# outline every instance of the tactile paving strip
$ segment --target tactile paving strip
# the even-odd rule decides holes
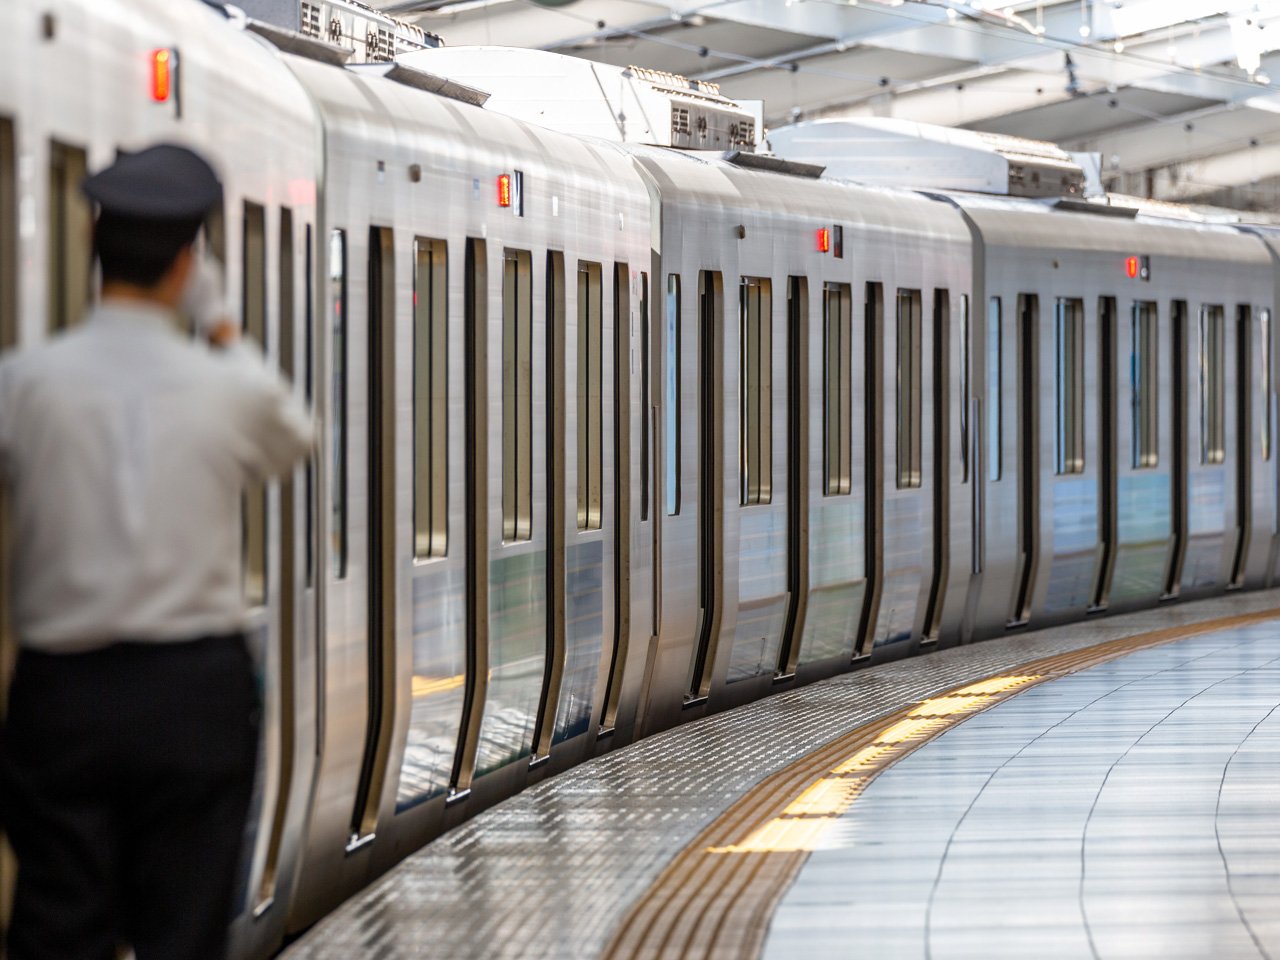
[[[790,691],[670,730],[551,778],[464,823],[416,853],[329,916],[283,953],[290,958],[414,957],[481,958],[592,958],[600,956],[625,916],[680,850],[751,788],[802,756],[817,751],[852,729],[881,718],[902,707],[1042,658],[1145,632],[1271,609],[1280,603],[1279,591],[1242,593],[996,639],[874,667]]]
[[[1023,664],[1015,672],[956,688],[863,725],[765,779],[706,828],[671,863],[627,915],[604,953],[608,960],[639,958],[746,958],[759,956],[775,907],[832,821],[841,815],[878,773],[957,723],[1032,686],[1134,652],[1200,634],[1280,618],[1280,608],[1121,638]]]

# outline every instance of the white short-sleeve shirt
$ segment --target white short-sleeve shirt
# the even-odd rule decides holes
[[[289,388],[253,347],[242,345],[218,352],[181,335],[167,311],[147,304],[108,300],[76,331],[0,360],[0,474],[8,489],[12,522],[11,613],[20,645],[50,652],[78,652],[125,640],[165,642],[236,631],[245,625],[241,581],[241,494],[248,481],[284,472],[308,452],[315,436],[311,419]]]

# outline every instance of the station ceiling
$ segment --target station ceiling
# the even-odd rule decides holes
[[[1099,153],[1108,188],[1135,195],[1275,211],[1280,209],[1280,0],[1045,0],[1041,2],[931,0],[376,0],[378,8],[441,35],[449,46],[488,45],[535,47],[611,64],[644,66],[718,83],[727,97],[763,100],[766,125],[774,127],[799,119],[857,116],[893,117],[1053,141],[1068,149]]]

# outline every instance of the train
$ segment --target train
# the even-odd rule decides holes
[[[291,476],[245,493],[244,580],[264,698],[262,753],[233,944],[236,957],[266,957],[369,881],[451,826],[549,775],[677,724],[864,665],[1037,627],[1275,583],[1279,547],[1274,330],[1280,236],[1270,227],[1209,221],[1174,209],[854,182],[805,160],[804,136],[777,136],[768,155],[738,126],[716,150],[611,141],[548,128],[489,108],[478,85],[397,63],[350,67],[325,42],[265,28],[233,8],[199,0],[44,0],[0,5],[0,349],[23,349],[79,323],[92,297],[91,214],[78,183],[123,150],[165,141],[191,145],[213,161],[227,189],[200,242],[222,262],[246,330],[317,413],[318,452]]]

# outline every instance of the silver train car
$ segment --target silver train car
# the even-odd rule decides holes
[[[315,459],[283,482],[248,492],[245,509],[245,584],[262,671],[266,724],[235,946],[238,957],[264,956],[405,855],[471,814],[559,770],[678,723],[870,662],[1097,614],[1275,582],[1278,538],[1273,315],[1280,276],[1276,236],[1174,218],[1105,216],[1028,200],[865,187],[826,179],[801,164],[600,142],[541,129],[485,110],[479,92],[412,69],[327,63],[322,45],[259,37],[238,14],[196,1],[48,0],[0,6],[0,347],[22,349],[78,322],[93,290],[80,178],[123,150],[165,139],[209,154],[227,183],[226,208],[206,229],[252,335],[314,407],[323,429]]]

